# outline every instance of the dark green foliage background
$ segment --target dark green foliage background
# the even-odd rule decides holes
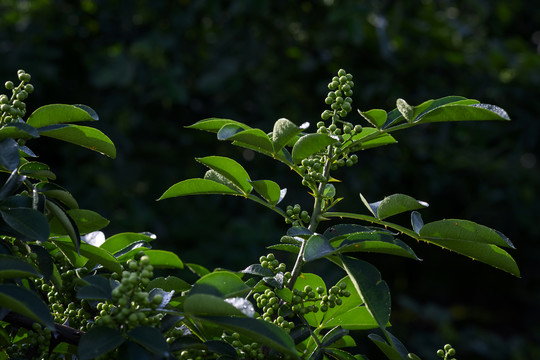
[[[123,231],[150,231],[159,235],[158,247],[176,251],[184,261],[237,269],[256,261],[268,245],[278,240],[285,228],[278,218],[256,205],[233,198],[213,196],[153,202],[167,187],[184,178],[201,176],[205,169],[191,159],[213,153],[235,158],[244,164],[253,178],[271,178],[290,191],[285,201],[308,205],[309,199],[289,177],[289,170],[218,141],[213,136],[182,128],[211,115],[235,119],[270,131],[274,121],[283,116],[298,124],[309,120],[313,125],[319,120],[329,78],[341,67],[355,75],[354,106],[364,111],[373,108],[392,109],[398,96],[412,104],[447,95],[461,95],[504,107],[513,119],[511,123],[435,124],[396,134],[400,144],[361,154],[359,167],[336,174],[345,182],[337,187],[346,198],[340,208],[360,211],[359,191],[373,202],[398,191],[429,202],[432,206],[423,212],[425,220],[459,217],[494,227],[510,237],[519,249],[511,253],[522,267],[521,281],[482,264],[420,244],[414,244],[423,263],[378,256],[372,258],[390,285],[393,296],[395,332],[413,351],[425,356],[445,342],[452,342],[461,358],[490,359],[540,359],[540,311],[539,230],[538,226],[540,177],[538,161],[540,129],[538,92],[540,88],[540,8],[531,1],[479,0],[474,1],[428,0],[409,2],[337,0],[291,2],[275,0],[242,1],[84,0],[4,0],[0,5],[0,80],[13,80],[19,67],[32,74],[36,91],[28,103],[29,112],[46,103],[84,103],[94,108],[103,120],[97,125],[117,144],[118,156],[114,161],[68,146],[42,140],[43,161],[54,165],[60,181],[79,199],[81,206],[95,210],[111,220],[107,234]]]

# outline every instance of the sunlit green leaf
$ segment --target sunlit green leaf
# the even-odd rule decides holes
[[[272,133],[273,148],[273,152],[276,153],[289,143],[289,141],[297,136],[302,130],[302,129],[289,120],[284,118],[282,118],[275,121]]]
[[[184,312],[194,316],[245,316],[245,314],[230,303],[226,302],[224,298],[208,294],[198,293],[187,296],[183,305]]]
[[[104,134],[99,130],[91,127],[69,124],[65,124],[63,125],[52,125],[44,127],[38,129],[40,134],[40,135],[49,137],[75,144],[98,152],[112,158],[116,158],[116,150],[112,141]]]
[[[438,107],[420,116],[415,122],[418,123],[423,123],[449,121],[478,121],[501,120],[506,121],[510,120],[508,114],[501,108],[493,105],[485,104],[450,104]]]
[[[87,121],[93,121],[97,120],[97,115],[93,109],[83,105],[50,104],[41,107],[35,110],[29,117],[26,123],[36,128],[40,128],[51,125]]]
[[[318,133],[313,133],[303,136],[297,141],[292,150],[292,158],[294,163],[298,163],[302,160],[324,149],[328,146],[332,144],[338,140],[326,134]]]
[[[232,159],[226,157],[218,156],[210,156],[202,158],[197,158],[197,160],[206,166],[224,176],[229,180],[234,183],[237,187],[241,189],[244,194],[249,194],[253,188],[249,182],[250,180],[249,174],[247,172],[239,163]]]
[[[212,288],[211,291],[216,290],[222,297],[239,296],[245,295],[249,291],[249,287],[245,284],[239,276],[234,273],[227,271],[215,271],[205,275],[196,281],[190,293],[193,294],[202,292],[203,293],[207,293],[207,288]]]
[[[228,137],[227,140],[234,141],[234,144],[238,146],[245,147],[249,149],[260,151],[268,153],[273,153],[273,146],[272,142],[266,133],[259,129],[248,129],[243,131],[242,131]]]
[[[116,234],[106,239],[104,243],[99,246],[99,247],[108,251],[109,253],[114,254],[119,251],[136,242],[140,241],[151,242],[154,238],[145,234],[129,232]]]
[[[175,184],[165,191],[165,193],[157,200],[161,200],[174,197],[193,195],[209,194],[232,195],[243,195],[239,192],[234,190],[227,186],[208,179],[193,178],[195,179],[188,179]]]
[[[423,239],[430,240],[462,240],[495,245],[505,247],[515,248],[511,241],[505,236],[491,228],[467,220],[455,219],[446,219],[428,223],[423,225],[419,232],[419,236]]]
[[[105,250],[95,246],[84,243],[81,242],[80,251],[81,256],[91,260],[114,272],[121,273],[122,271],[122,267],[116,259],[110,253]],[[74,245],[69,238],[52,238],[51,241],[61,249],[67,255],[74,256],[70,255],[70,251],[76,255],[76,250]],[[76,261],[76,257],[71,259],[72,262]]]
[[[278,184],[270,180],[257,180],[255,181],[251,181],[251,184],[257,193],[262,196],[265,200],[273,206],[277,205],[281,199],[282,195],[281,190]]]
[[[229,124],[233,124],[241,128],[245,129],[249,129],[250,127],[240,122],[228,119],[214,118],[207,118],[209,119],[204,119],[197,122],[187,127],[188,128],[196,129],[211,132],[216,133],[224,126]]]
[[[364,112],[359,111],[360,115],[366,119],[369,123],[378,129],[380,129],[382,126],[386,121],[387,117],[387,113],[385,110],[379,109],[374,109]]]

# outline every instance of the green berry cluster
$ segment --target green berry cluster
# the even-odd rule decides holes
[[[454,348],[449,344],[446,344],[443,349],[439,349],[437,352],[437,356],[444,359],[445,360],[455,360],[457,359],[452,356],[454,356],[456,352]]]
[[[311,286],[306,285],[302,291],[294,287],[293,291],[292,306],[292,311],[298,314],[303,315],[311,312],[316,313],[319,311],[326,312],[330,308],[341,305],[343,301],[342,298],[351,296],[350,292],[346,290],[347,286],[346,282],[342,282],[338,285],[334,286],[329,289],[328,294],[325,294],[325,289],[322,287],[317,287],[314,292]]]
[[[263,320],[274,323],[282,328],[287,332],[288,332],[294,327],[294,323],[288,321],[284,319],[284,317],[278,314],[281,303],[280,298],[276,295],[274,291],[270,289],[266,289],[263,293],[255,293],[253,297],[256,302],[257,306],[262,309],[263,312],[261,316]]]
[[[302,160],[299,170],[303,173],[303,179],[302,183],[305,187],[316,182],[323,182],[327,180],[324,174],[324,165],[326,161],[327,157],[324,155],[316,154],[308,158]]]
[[[324,120],[332,119],[333,123],[337,122],[341,118],[345,118],[352,109],[352,99],[354,83],[352,80],[353,76],[347,73],[344,69],[340,69],[337,74],[328,85],[329,92],[325,100],[325,103],[330,106],[332,110],[325,110],[320,117]]]
[[[229,335],[224,331],[221,337],[224,341],[228,343],[236,349],[239,359],[265,359],[266,357],[263,351],[261,344],[254,342],[248,342],[250,340],[242,339],[239,333],[235,332]]]
[[[308,212],[304,210],[303,211],[298,203],[293,206],[289,204],[286,209],[286,223],[291,224],[294,226],[303,226],[309,223],[311,218]],[[303,181],[306,181],[305,177]]]
[[[46,359],[52,359],[49,355],[49,346],[51,339],[51,330],[47,328],[43,328],[38,322],[32,324],[32,330],[26,331],[26,336],[20,338],[20,340],[10,345],[5,348],[6,352],[10,359],[21,359],[25,358]]]
[[[94,319],[96,324],[99,325],[117,328],[119,327],[126,330],[142,325],[156,326],[160,321],[163,316],[156,311],[163,300],[163,296],[158,294],[151,298],[149,293],[145,289],[153,275],[153,267],[150,263],[150,258],[142,252],[137,253],[134,259],[130,260],[126,263],[125,268],[121,275],[120,284],[112,290],[112,301],[101,302],[97,304],[97,308],[99,315]]]
[[[20,81],[19,85],[17,86],[11,81],[5,82],[5,88],[12,91],[11,98],[4,94],[0,95],[0,126],[16,121],[23,121],[21,119],[26,113],[26,105],[24,102],[28,95],[34,91],[33,85],[29,83],[31,75],[22,70],[18,70],[17,74]]]
[[[276,274],[280,272],[284,273],[286,269],[286,265],[285,263],[281,263],[276,259],[274,253],[270,253],[265,256],[260,256],[259,260],[261,267],[270,269],[271,270]]]

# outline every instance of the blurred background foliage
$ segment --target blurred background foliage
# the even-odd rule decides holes
[[[238,270],[256,261],[268,245],[278,241],[286,227],[277,216],[240,199],[214,196],[186,198],[155,202],[167,187],[185,178],[202,176],[205,169],[192,158],[214,154],[233,157],[244,164],[253,179],[271,178],[290,190],[285,202],[309,205],[309,196],[289,176],[289,169],[217,141],[213,135],[182,128],[206,117],[227,117],[270,131],[274,121],[283,116],[297,123],[316,123],[325,107],[326,85],[340,67],[355,75],[354,105],[363,111],[373,108],[393,109],[398,96],[413,104],[453,93],[504,107],[514,121],[510,123],[433,124],[396,134],[400,144],[360,154],[360,166],[335,174],[344,181],[336,187],[346,199],[339,208],[363,212],[357,193],[361,192],[372,202],[399,191],[432,204],[422,213],[426,221],[453,217],[473,220],[504,232],[519,248],[512,252],[522,269],[521,280],[468,259],[421,244],[412,244],[424,261],[420,263],[383,256],[370,256],[392,289],[394,332],[417,354],[431,358],[438,346],[450,341],[462,359],[539,359],[540,341],[539,203],[540,175],[538,162],[540,127],[540,8],[531,1],[482,0],[468,1],[444,0],[398,1],[318,0],[308,1],[262,0],[213,1],[165,0],[2,0],[0,7],[0,80],[15,80],[16,69],[22,68],[32,74],[36,91],[29,100],[30,111],[46,103],[84,103],[94,108],[102,119],[97,125],[117,144],[118,156],[114,161],[83,150],[42,140],[33,150],[57,172],[58,180],[76,196],[82,207],[96,210],[111,220],[107,235],[122,231],[148,231],[158,234],[158,247],[176,251],[184,261]],[[328,271],[323,264],[315,264],[310,271]],[[362,123],[360,117],[351,113],[349,121]]]

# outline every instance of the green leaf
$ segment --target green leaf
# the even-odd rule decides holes
[[[210,169],[205,173],[204,178],[206,180],[210,180],[226,186],[230,188],[232,190],[238,193],[242,193],[242,190],[232,182],[224,176],[216,171]]]
[[[336,142],[336,139],[326,134],[318,133],[313,133],[301,137],[296,143],[293,147],[292,152],[292,159],[295,164],[308,157],[324,149],[328,146]]]
[[[505,247],[515,248],[511,241],[507,237],[491,228],[467,220],[453,219],[447,219],[428,223],[423,225],[419,232],[420,238],[430,241],[433,240],[461,240],[495,245]]]
[[[82,235],[97,231],[105,227],[109,224],[109,220],[106,219],[99,214],[93,211],[85,209],[70,209],[65,212],[74,221],[79,232]],[[66,230],[65,232],[63,226],[58,219],[53,218],[50,222],[51,229],[51,233],[59,235],[67,235]]]
[[[267,346],[275,350],[280,353],[288,355],[294,358],[299,358],[292,338],[288,335],[279,327],[271,323],[258,319],[246,317],[212,316],[204,317],[202,319],[217,325],[221,327],[238,333],[249,338],[254,341]]]
[[[369,127],[364,127],[360,133],[356,134],[352,137],[352,142],[348,142],[341,148],[343,149],[348,148],[352,146],[359,146],[363,149],[367,149],[381,146],[395,143],[397,142],[390,134],[386,133],[382,133],[377,129]],[[348,140],[351,136],[346,134],[343,135],[344,141]]]
[[[337,224],[326,229],[323,235],[332,242],[346,238],[349,234],[361,232],[367,232],[371,231],[370,229],[360,225],[356,224]]]
[[[55,184],[48,182],[41,182],[35,185],[36,190],[46,196],[46,197],[55,199],[61,202],[70,209],[75,209],[79,208],[78,204],[76,200],[71,193],[70,193],[65,189]]]
[[[361,116],[365,119],[372,125],[378,129],[379,129],[383,126],[386,121],[387,117],[387,113],[385,110],[379,109],[374,109],[364,112],[358,111]]]
[[[37,294],[25,288],[10,284],[0,284],[0,303],[4,309],[5,308],[37,321],[54,331],[55,328],[54,321],[46,304],[41,300]]]
[[[141,345],[145,348],[153,353],[163,357],[163,356],[168,357],[169,347],[165,339],[161,333],[158,328],[153,327],[149,326],[140,326],[133,329],[127,333],[128,338],[132,341]]]
[[[514,259],[504,250],[495,245],[469,241],[441,239],[429,239],[429,240],[420,238],[420,239],[466,256],[507,272],[517,277],[520,277],[520,271]]]
[[[27,176],[35,179],[44,180],[50,179],[55,180],[57,176],[50,170],[49,166],[43,163],[37,162],[28,162],[20,166],[18,170],[19,174]]]
[[[155,278],[150,281],[145,290],[150,290],[156,288],[158,288],[168,292],[173,291],[180,293],[191,288],[191,284],[177,277],[173,276],[167,276],[166,278],[162,277]]]
[[[86,106],[82,105],[50,104],[41,107],[34,111],[29,117],[26,123],[36,128],[40,128],[51,125],[87,121],[93,121],[97,120],[97,115],[94,110]]]
[[[272,142],[266,133],[259,129],[247,129],[230,136],[223,140],[228,140],[233,141],[235,145],[243,147],[265,153],[273,153],[273,146]],[[219,134],[217,135],[221,134],[221,129]]]
[[[249,184],[250,179],[249,175],[245,169],[240,164],[234,160],[226,157],[216,156],[210,156],[202,158],[197,158],[197,160],[206,166],[224,176],[238,187],[246,195],[250,193],[252,189],[250,182]]]
[[[58,223],[65,231],[57,232],[57,228],[56,223],[51,228],[51,233],[62,235],[67,234],[72,241],[78,254],[81,242],[80,234],[77,226],[75,222],[61,207],[57,205],[52,201],[47,199],[46,202],[46,208],[50,213],[54,215]]]
[[[15,123],[11,123],[4,126],[0,129],[0,141],[6,138],[19,139],[26,139],[26,140],[39,137],[39,132],[34,127],[22,122],[17,122]]]
[[[257,193],[263,197],[267,202],[273,206],[277,205],[280,201],[284,195],[283,195],[281,190],[278,184],[270,180],[257,180],[250,182],[253,187]]]
[[[180,258],[174,253],[169,251],[161,250],[146,250],[145,253],[150,259],[150,264],[155,268],[172,268],[183,269],[184,265]]]
[[[362,194],[360,194],[361,199],[364,204],[372,214],[381,220],[394,215],[408,211],[424,208],[429,206],[429,204],[425,202],[417,200],[407,195],[401,194],[394,194],[386,197],[380,201],[369,204]]]
[[[321,341],[321,346],[326,347],[331,345],[342,338],[343,336],[348,335],[349,331],[339,326],[336,326],[329,331],[325,334]]]
[[[326,293],[326,286],[324,280],[319,276],[315,274],[311,273],[301,273],[298,277],[293,287],[301,291],[308,285],[315,289],[319,287],[323,288]],[[322,321],[326,314],[320,311],[316,313],[311,312],[305,315],[304,316],[309,325],[316,328],[320,325]],[[320,301],[315,300],[311,301],[307,300],[304,302],[304,306],[320,305]]]
[[[328,320],[325,319],[323,323],[323,328],[329,328],[337,326],[341,326],[345,329],[354,330],[368,330],[380,327],[379,325],[365,306],[357,306],[331,318]]]
[[[101,248],[108,251],[109,253],[114,254],[119,251],[127,247],[132,244],[140,241],[151,242],[154,238],[150,236],[140,233],[126,232],[122,233],[116,234],[106,239],[104,243],[99,246]]]
[[[232,120],[228,119],[216,118],[209,118],[207,119],[201,120],[187,127],[188,128],[196,129],[210,132],[215,133],[219,132],[219,131],[223,126],[231,124],[235,125],[243,129],[249,129],[250,127],[242,123]]]
[[[208,294],[199,293],[197,294],[191,294],[187,296],[184,302],[183,307],[184,312],[193,316],[198,316],[196,317],[205,316],[245,316],[245,314],[234,306],[220,297]]]
[[[105,250],[95,246],[84,243],[81,242],[80,251],[81,256],[91,260],[114,272],[121,274],[122,272],[122,267],[118,261],[110,253]],[[55,245],[61,249],[71,262],[76,262],[76,256],[74,259],[73,254],[76,254],[76,250],[74,244],[68,238],[52,238],[51,240]]]
[[[84,126],[68,124],[62,125],[52,125],[44,127],[38,129],[40,134],[41,135],[72,143],[95,151],[112,158],[116,158],[116,150],[112,141],[104,134],[100,130],[93,128]]]
[[[420,116],[438,107],[449,104],[453,103],[457,103],[470,104],[478,103],[478,101],[474,100],[467,99],[463,97],[459,96],[448,96],[435,100],[430,100],[426,101],[418,106],[414,107],[414,117]],[[399,109],[396,108],[388,114],[387,120],[383,126],[384,129],[388,128],[393,125],[397,125],[405,120]]]
[[[381,329],[384,329],[389,321],[390,313],[390,294],[388,286],[386,282],[382,280],[379,271],[372,265],[364,261],[341,256],[343,266],[353,283],[368,310],[371,314]]]
[[[336,250],[329,242],[324,236],[316,234],[309,237],[306,244],[303,255],[303,259],[307,262],[311,261],[333,254]]]
[[[269,246],[268,245],[267,249],[272,250],[276,250],[289,252],[294,254],[298,254],[300,250],[300,247],[296,245],[290,244],[277,244]]]
[[[418,117],[415,123],[424,123],[450,121],[478,121],[501,120],[506,121],[510,120],[508,114],[501,108],[493,105],[485,104],[448,104],[436,108],[423,114],[424,115]]]
[[[45,216],[39,211],[29,208],[12,208],[0,207],[0,215],[7,225],[17,232],[24,236],[27,240],[44,242],[48,240],[50,232],[49,224]]]
[[[103,326],[94,326],[80,338],[78,349],[78,355],[80,360],[92,360],[117,348],[124,343],[125,339],[121,334],[119,330]]]
[[[277,153],[285,146],[302,131],[302,129],[289,120],[284,118],[279,118],[274,124],[272,135],[273,148],[273,152]]]
[[[414,119],[414,112],[413,107],[408,104],[404,99],[400,98],[398,98],[396,102],[396,106],[398,110],[401,114],[407,121],[407,122],[411,124]]]
[[[388,360],[405,360],[406,358],[401,355],[395,348],[387,344],[385,340],[380,336],[377,334],[369,334],[368,336],[383,353],[384,353]]]
[[[338,248],[334,253],[362,252],[367,252],[380,253],[406,257],[416,260],[420,260],[409,246],[399,239],[395,239],[387,233],[381,232],[375,232],[362,232],[351,234],[344,240],[340,243]],[[331,245],[335,246],[338,244],[333,244]]]
[[[195,274],[201,277],[210,273],[210,271],[206,268],[204,266],[192,263],[185,263],[186,267]]]
[[[202,293],[207,293],[209,287],[213,294],[215,290],[223,297],[241,296],[246,294],[250,289],[242,280],[239,276],[234,273],[227,271],[215,271],[205,275],[198,279],[189,294]]]
[[[174,197],[193,195],[210,194],[231,195],[235,195],[237,196],[242,195],[240,192],[233,190],[227,186],[208,179],[193,178],[195,179],[188,179],[175,184],[168,188],[158,200],[161,200]]]
[[[19,151],[19,147],[16,141],[10,137],[6,139],[0,140],[0,165],[9,171],[15,170],[19,165],[20,160]]]
[[[29,277],[41,277],[41,274],[31,265],[27,262],[15,256],[0,254],[0,279],[22,278]]]

